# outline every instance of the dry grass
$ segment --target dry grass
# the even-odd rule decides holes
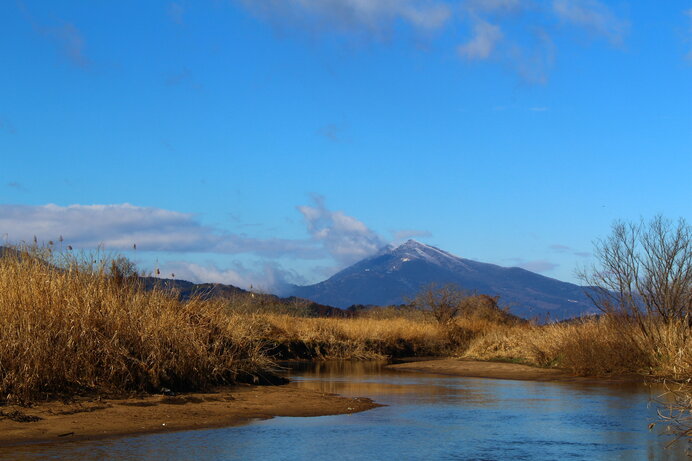
[[[497,309],[475,309],[446,323],[437,322],[429,312],[409,308],[393,307],[370,310],[355,318],[310,318],[297,315],[301,310],[290,306],[291,314],[227,300],[181,300],[174,294],[161,289],[144,290],[138,279],[109,264],[113,261],[103,257],[75,258],[35,250],[0,258],[0,401],[24,402],[85,392],[112,393],[135,391],[159,391],[163,386],[176,390],[199,390],[216,384],[246,381],[255,376],[267,376],[274,359],[377,359],[399,356],[454,355],[483,360],[509,360],[537,366],[567,368],[580,375],[602,375],[635,372],[682,381],[692,378],[692,336],[689,325],[680,321],[658,325],[655,345],[630,322],[611,316],[540,326],[510,318]]]
[[[277,315],[268,314],[254,316],[257,331],[271,346],[270,353],[281,359],[296,358],[321,359],[378,359],[395,356],[434,355],[442,353],[446,345],[446,339],[442,330],[437,323],[426,321],[416,321],[404,318],[377,319],[367,318],[349,318],[345,319],[327,318],[303,318],[285,315]]]
[[[546,325],[521,325],[491,329],[487,333],[477,336],[463,353],[464,357],[485,360],[509,360],[543,367],[550,366],[571,369],[575,374],[595,376],[623,373],[639,373],[682,380],[692,377],[692,338],[689,333],[689,326],[681,322],[660,325],[661,341],[654,344],[633,324],[621,318],[612,316],[603,316],[599,318],[589,318],[571,322]]]
[[[160,290],[144,291],[135,278],[126,278],[108,270],[108,260],[61,258],[59,269],[44,262],[59,263],[47,253],[23,251],[21,256],[11,255],[0,258],[0,401],[28,402],[33,400],[85,392],[157,391],[163,386],[178,390],[204,388],[214,384],[235,382],[263,372],[269,363],[241,317],[228,316],[221,304],[196,300],[182,303],[175,296]]]

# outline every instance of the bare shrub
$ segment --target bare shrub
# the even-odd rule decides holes
[[[692,229],[682,218],[676,223],[659,216],[648,222],[631,223],[617,222],[612,226],[611,235],[606,239],[598,240],[595,245],[595,253],[598,260],[598,265],[579,273],[581,279],[593,289],[587,292],[596,306],[606,314],[617,314],[620,318],[635,323],[653,345],[661,341],[662,325],[678,325],[683,343],[689,335],[692,310]]]
[[[450,323],[462,310],[464,306],[464,300],[472,295],[453,284],[449,284],[441,286],[433,283],[424,288],[411,300],[410,304],[414,307],[423,311],[430,312],[437,322],[443,325]]]

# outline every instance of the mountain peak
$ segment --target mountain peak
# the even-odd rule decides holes
[[[416,259],[417,260],[425,260],[437,264],[452,263],[457,264],[462,263],[461,259],[451,254],[433,246],[422,243],[412,239],[410,239],[396,247],[390,247],[385,253],[399,257],[406,260]]]
[[[397,248],[407,247],[424,247],[428,245],[426,245],[413,239],[410,239],[405,242],[399,245]]]
[[[431,283],[442,284],[451,283],[468,290],[493,296],[501,296],[502,301],[511,305],[513,313],[529,317],[550,311],[552,318],[564,318],[590,311],[591,307],[582,287],[552,279],[521,269],[513,269],[461,258],[433,246],[411,239],[398,245],[388,245],[379,252],[346,268],[324,281],[311,286],[297,287],[293,294],[325,304],[346,307],[354,304],[379,305],[400,304]]]

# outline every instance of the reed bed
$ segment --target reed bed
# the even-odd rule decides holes
[[[240,381],[263,375],[271,364],[241,317],[228,315],[221,303],[197,300],[181,302],[172,294],[156,289],[146,292],[135,277],[126,277],[107,259],[52,258],[49,252],[24,251],[0,257],[0,401],[21,403],[81,393],[117,393],[137,391],[158,391],[164,387],[179,390],[203,389],[213,385]]]
[[[653,341],[632,323],[611,315],[540,326],[508,316],[496,306],[473,309],[443,323],[429,312],[409,307],[393,307],[365,310],[350,318],[321,318],[300,316],[300,310],[290,306],[289,313],[267,308],[265,300],[254,306],[245,296],[241,306],[237,299],[192,299],[181,301],[176,293],[162,288],[145,289],[139,277],[122,259],[97,256],[74,258],[69,252],[58,254],[36,248],[11,252],[0,258],[0,402],[26,402],[83,393],[159,392],[164,387],[176,390],[201,390],[215,385],[270,379],[274,360],[299,359],[380,359],[393,357],[451,355],[478,360],[504,360],[544,367],[558,367],[572,370],[575,374],[596,376],[625,373],[637,373],[684,382],[692,379],[692,335],[686,322],[668,322],[656,326],[657,335]]]
[[[279,359],[303,358],[310,359],[380,359],[388,357],[438,355],[446,351],[447,342],[444,332],[437,323],[426,321],[418,321],[402,318],[379,319],[365,318],[302,318],[293,316],[268,314],[255,316],[254,320],[257,333],[261,335],[268,345],[268,352]]]
[[[654,343],[638,329],[636,325],[616,316],[607,315],[596,318],[587,318],[569,322],[541,325],[530,324],[495,328],[475,337],[461,355],[467,358],[483,360],[505,360],[543,367],[558,367],[568,369],[578,375],[593,376],[626,373],[638,373],[661,378],[669,378],[682,381],[692,378],[692,339],[688,325],[683,322],[671,322],[659,325],[660,337]]]

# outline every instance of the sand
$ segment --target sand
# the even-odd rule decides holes
[[[637,375],[624,375],[601,377],[586,377],[576,376],[566,370],[533,367],[514,363],[477,361],[451,358],[445,359],[418,361],[389,365],[393,369],[455,376],[500,379],[583,383],[587,384],[610,383],[644,383],[644,377]]]
[[[247,386],[223,387],[211,393],[196,393],[173,396],[158,395],[124,399],[80,399],[69,403],[57,402],[42,403],[29,408],[16,406],[0,406],[0,447],[46,442],[57,442],[81,439],[91,439],[116,436],[240,425],[256,419],[266,419],[278,416],[315,416],[354,413],[380,406],[366,398],[351,398],[294,387],[290,385],[276,386]],[[10,419],[8,415],[16,419],[30,419],[37,417],[42,419],[32,422],[21,422]]]

